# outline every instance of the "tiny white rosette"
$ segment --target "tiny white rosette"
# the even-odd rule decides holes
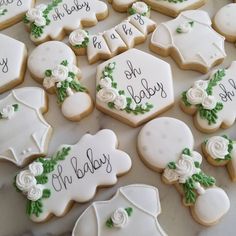
[[[36,177],[37,176],[38,176],[42,175],[44,171],[43,164],[40,162],[34,162],[30,164],[29,167],[30,172]]]
[[[81,46],[85,40],[87,37],[88,39],[88,33],[84,30],[80,29],[78,29],[74,31],[70,34],[69,39],[69,41],[72,46]]]
[[[116,109],[119,110],[123,110],[125,109],[127,105],[127,101],[125,96],[124,95],[121,95],[117,96],[114,102],[115,106]]]
[[[119,208],[112,214],[111,219],[113,223],[113,226],[117,228],[121,228],[125,227],[128,222],[129,218],[128,214],[125,209],[121,208]]]
[[[187,98],[187,101],[192,105],[196,105],[201,104],[203,100],[207,95],[206,91],[203,89],[199,87],[192,87],[194,88],[190,88],[187,92],[186,94]]]
[[[16,185],[18,189],[25,193],[28,192],[31,187],[35,186],[37,182],[35,178],[35,177],[30,170],[23,170],[25,171],[21,171],[16,177]]]
[[[43,194],[44,186],[40,184],[39,184],[32,186],[28,191],[27,196],[28,200],[32,201],[36,201],[40,199],[41,197],[42,199]]]
[[[132,7],[133,11],[134,9],[136,13],[143,14],[147,14],[149,10],[148,5],[146,3],[139,1],[135,3],[133,3]]]
[[[102,88],[102,89],[98,91],[97,96],[97,97],[100,101],[105,103],[114,102],[118,95],[118,94],[117,90],[116,90],[112,88]]]
[[[6,105],[8,106],[4,107],[0,113],[1,113],[1,117],[4,119],[10,119],[14,116],[15,110],[13,106],[11,105]]]

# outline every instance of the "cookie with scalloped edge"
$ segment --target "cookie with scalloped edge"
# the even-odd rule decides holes
[[[89,27],[93,26],[97,24],[99,20],[102,20],[108,16],[108,9],[107,5],[103,2],[99,0],[89,0],[85,1],[81,0],[53,0],[47,5],[43,4],[37,5],[35,8],[29,9],[24,18],[24,22],[29,30],[31,40],[37,44],[42,43],[46,41],[53,40],[62,40],[65,36],[65,35],[78,28],[83,27]]]
[[[131,167],[131,160],[128,154],[118,149],[118,141],[114,132],[105,128],[94,135],[88,134],[84,135],[76,145],[61,145],[56,153],[50,158],[40,158],[29,165],[26,169],[21,171],[16,175],[14,184],[17,190],[27,197],[26,212],[32,221],[41,222],[48,220],[53,215],[60,217],[64,215],[68,210],[73,201],[81,203],[90,201],[94,196],[98,187],[115,185],[117,181],[117,176],[123,175],[129,171]]]
[[[184,112],[194,117],[194,123],[197,128],[201,131],[206,133],[210,133],[214,132],[220,128],[228,128],[234,124],[236,117],[236,109],[235,111],[236,103],[236,61],[233,61],[231,65],[228,69],[220,69],[213,72],[208,80],[202,80],[196,81],[192,87],[188,90],[182,93],[182,97],[180,102],[180,106]]]
[[[162,117],[153,120],[146,124],[141,130],[138,136],[137,146],[139,155],[144,163],[150,168],[162,174],[162,180],[167,184],[175,185],[177,189],[183,197],[183,204],[190,208],[193,218],[199,223],[206,226],[210,226],[216,224],[229,210],[230,206],[230,202],[228,197],[224,190],[216,186],[214,178],[204,173],[201,168],[202,158],[201,154],[193,150],[194,148],[194,139],[190,128],[183,122],[174,118]]]

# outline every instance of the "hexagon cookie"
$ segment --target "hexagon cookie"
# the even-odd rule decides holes
[[[96,105],[99,110],[131,126],[136,127],[151,119],[171,107],[174,102],[173,86],[171,69],[169,64],[151,55],[136,49],[132,49],[111,59],[98,66],[97,73],[97,86]]]
[[[0,54],[0,93],[4,92],[14,87],[22,82],[24,78],[26,66],[27,52],[25,44],[21,42],[2,34],[0,34],[0,43],[1,47]]]

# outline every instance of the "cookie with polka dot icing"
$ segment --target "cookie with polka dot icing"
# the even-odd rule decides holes
[[[21,21],[24,15],[28,10],[34,6],[35,2],[35,0],[1,0],[0,3],[0,30],[1,30],[15,24],[20,21]]]
[[[236,41],[236,24],[235,20],[236,10],[236,3],[231,3],[221,8],[216,14],[213,21],[213,25],[217,32],[218,32],[225,37],[227,41],[235,43]]]
[[[224,190],[216,186],[214,178],[204,173],[201,168],[202,158],[201,154],[193,150],[194,148],[194,139],[191,131],[187,125],[181,121],[173,118],[165,117],[152,120],[143,127],[138,136],[137,146],[139,154],[144,163],[150,168],[162,174],[162,180],[167,184],[174,184],[183,197],[184,206],[189,206],[194,219],[199,223],[203,225],[210,226],[217,223],[228,211],[230,207],[230,202],[228,197]]]
[[[40,158],[29,165],[26,169],[21,171],[16,175],[14,184],[17,190],[26,196],[27,200],[26,212],[32,221],[37,222],[42,222],[47,220],[53,215],[61,218],[70,208],[72,201],[82,203],[90,201],[94,196],[99,186],[108,187],[116,184],[118,176],[124,175],[130,170],[132,163],[128,154],[118,149],[118,142],[116,134],[112,131],[107,129],[102,129],[94,135],[86,134],[81,138],[79,142],[74,145],[61,145],[56,153],[50,158]]]
[[[88,27],[96,25],[99,20],[102,20],[107,17],[108,13],[108,8],[106,4],[102,1],[98,0],[85,0],[87,1],[79,0],[52,0],[48,5],[42,4],[38,5],[34,8],[30,9],[26,14],[24,18],[24,22],[29,30],[31,39],[34,43],[38,44],[50,40],[62,40],[66,34],[78,28],[84,27]]]
[[[101,111],[133,127],[136,127],[144,123],[170,108],[174,102],[172,75],[171,69],[169,64],[149,54],[136,49],[131,49],[99,65],[97,69],[96,103],[96,107]],[[158,71],[158,78],[156,75],[156,71]]]
[[[188,90],[182,93],[182,97],[180,102],[180,106],[184,112],[194,117],[194,123],[197,128],[201,131],[207,133],[211,133],[216,131],[220,128],[228,128],[234,124],[236,117],[236,113],[235,109],[236,105],[236,75],[235,77],[236,69],[236,61],[233,61],[231,65],[228,69],[221,69],[213,71],[209,79],[196,81],[192,87]]]
[[[61,111],[66,118],[72,121],[78,121],[91,113],[93,109],[93,102],[87,90],[81,83],[79,80],[81,77],[81,72],[77,65],[76,57],[73,51],[65,44],[61,42],[57,41],[50,41],[42,44],[35,48],[30,55],[28,59],[28,68],[33,78],[40,83],[42,83],[44,88],[50,93],[55,93],[57,97],[58,102],[61,107]]]
[[[211,26],[211,20],[207,12],[199,10],[189,10],[181,13],[176,19],[169,21],[160,24],[154,32],[151,39],[150,48],[152,51],[162,56],[171,56],[182,70],[195,70],[206,74],[211,68],[222,63],[226,55],[224,44],[225,38],[215,31]],[[207,38],[207,40],[202,41],[202,38]]]
[[[0,53],[0,93],[4,92],[18,85],[23,82],[25,74],[27,61],[27,50],[25,44],[17,40],[3,34],[0,34],[0,44],[1,48]]]
[[[203,152],[209,163],[213,165],[218,167],[221,166],[226,166],[228,170],[228,172],[232,180],[232,181],[236,182],[236,142],[225,135],[221,135],[223,136],[214,136],[207,139],[205,141],[202,145],[202,148]]]

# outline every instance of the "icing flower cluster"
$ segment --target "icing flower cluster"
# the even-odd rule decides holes
[[[88,32],[82,29],[78,29],[74,31],[70,34],[69,38],[69,42],[73,47],[78,48],[87,48],[89,41],[89,36]]]
[[[48,5],[42,4],[39,5],[34,8],[31,8],[26,14],[26,19],[31,22],[35,24],[35,25],[39,27],[47,25],[46,24],[46,18],[44,16],[44,11],[46,10],[47,6]]]
[[[179,26],[176,30],[176,32],[181,34],[182,33],[189,33],[192,29],[194,25],[194,22],[192,21],[190,22],[185,22],[179,25]]]
[[[131,8],[130,7],[128,11],[130,15],[133,15],[138,13],[139,14],[143,16],[149,16],[150,14],[150,8],[146,3],[140,1],[133,3],[133,4]]]
[[[17,104],[13,104],[15,105],[7,105],[6,107],[2,108],[2,109],[0,113],[0,119],[10,119],[14,116],[16,111],[18,111],[19,105]]]
[[[116,228],[122,228],[126,226],[128,222],[129,218],[132,214],[133,210],[132,208],[119,208],[115,210],[111,217],[107,220],[106,225],[107,227],[111,228],[115,227]]]
[[[194,204],[197,197],[196,193],[200,195],[204,194],[206,190],[202,187],[208,187],[213,186],[215,182],[214,178],[210,177],[206,175],[201,171],[200,166],[202,162],[202,156],[198,152],[192,151],[186,148],[183,152],[180,158],[175,162],[170,162],[163,172],[163,178],[170,183],[178,183],[182,185],[185,198],[185,203],[188,205]]]

